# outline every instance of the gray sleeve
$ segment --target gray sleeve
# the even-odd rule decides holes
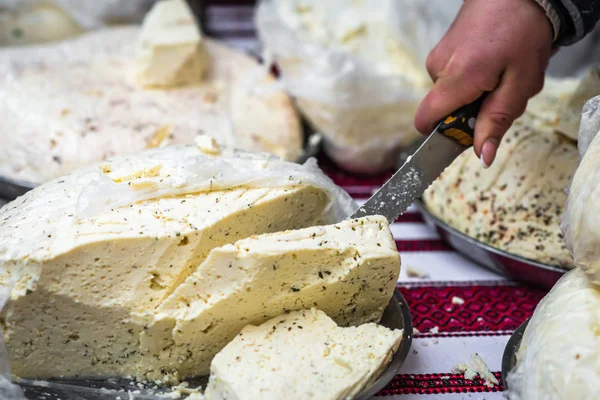
[[[555,44],[562,46],[569,45],[578,42],[593,30],[600,17],[600,0],[535,0],[545,11],[553,26],[555,36],[554,38]]]

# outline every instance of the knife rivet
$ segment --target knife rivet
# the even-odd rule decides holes
[[[472,129],[476,128],[475,127],[476,119],[473,117],[471,117],[468,121],[468,126]]]

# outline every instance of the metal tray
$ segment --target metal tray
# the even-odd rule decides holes
[[[511,370],[516,367],[517,361],[516,357],[526,328],[530,320],[528,319],[520,325],[513,333],[510,337],[505,348],[503,355],[501,368],[502,378],[503,383],[506,391],[508,389],[508,385],[507,380],[508,375]]]
[[[118,396],[123,400],[133,399],[138,400],[160,400],[165,399],[159,395],[171,392],[171,388],[147,389],[138,387],[136,382],[122,378],[113,378],[109,379],[80,379],[76,380],[62,379],[45,381],[22,379],[14,380],[24,391],[25,396],[29,399],[62,400],[115,400]],[[391,329],[403,329],[403,336],[399,349],[394,355],[390,364],[380,376],[353,399],[357,400],[365,400],[369,399],[378,392],[385,388],[397,373],[407,357],[411,346],[413,332],[411,315],[406,302],[400,292],[396,289],[388,305],[384,311],[380,324]],[[206,386],[207,376],[185,380],[190,383],[190,387]]]
[[[524,258],[493,247],[487,244],[461,233],[448,225],[443,221],[432,215],[427,209],[422,199],[418,199],[415,204],[427,224],[435,228],[441,237],[445,241],[458,252],[464,256],[489,269],[513,279],[531,284],[547,289],[551,289],[564,273],[569,271],[564,268],[545,264]]]
[[[24,194],[39,185],[35,183],[24,181],[15,180],[1,176],[0,177],[0,207],[2,199],[9,201],[14,199]],[[296,163],[304,163],[309,157],[314,157],[319,153],[322,143],[322,134],[315,132],[309,132],[307,127],[305,130],[305,138],[302,153]]]

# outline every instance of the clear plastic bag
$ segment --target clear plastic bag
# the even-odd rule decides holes
[[[576,265],[584,270],[593,284],[600,285],[600,237],[600,204],[598,200],[600,196],[600,134],[600,95],[586,102],[583,108],[579,132],[579,139],[578,143],[581,159],[570,185],[566,209],[561,226],[566,243],[573,256]]]
[[[597,331],[600,320],[600,294],[595,287],[591,285],[581,270],[577,268],[563,276],[550,292],[538,305],[526,329],[517,354],[517,365],[509,374],[507,380],[508,398],[512,400],[529,400],[534,399],[557,400],[568,399],[589,400],[598,398],[599,385],[598,372],[600,365],[600,342]]]
[[[458,0],[440,1],[389,0],[378,2],[336,0],[327,2],[262,0],[257,8],[256,23],[267,60],[274,60],[282,71],[281,79],[288,92],[295,97],[299,108],[316,129],[324,133],[328,153],[345,168],[361,172],[375,172],[389,166],[400,147],[408,145],[419,136],[412,123],[418,104],[431,84],[425,68],[425,57],[443,35],[462,3]]]
[[[58,41],[70,38],[87,31],[100,28],[109,25],[129,23],[140,23],[155,0],[129,0],[125,2],[116,0],[0,0],[0,46],[18,46]]]

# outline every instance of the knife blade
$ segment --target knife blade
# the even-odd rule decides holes
[[[393,176],[361,207],[350,217],[351,219],[363,217],[369,215],[383,215],[391,223],[408,208],[451,163],[467,148],[473,145],[475,121],[485,97],[485,93],[478,100],[461,108],[447,117],[439,123],[432,133]]]

